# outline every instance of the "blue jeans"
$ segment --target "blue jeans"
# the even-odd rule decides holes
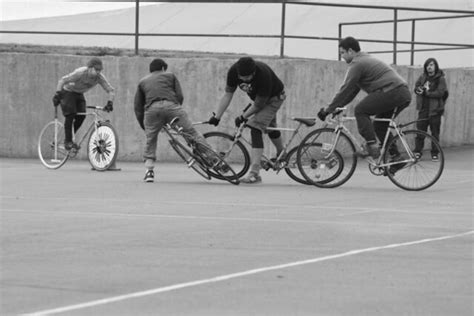
[[[156,154],[158,135],[160,131],[166,123],[169,123],[173,118],[178,117],[179,119],[179,126],[182,127],[184,132],[190,135],[191,138],[197,142],[207,144],[203,136],[197,131],[196,131],[182,106],[173,102],[164,100],[152,103],[149,107],[145,109],[144,118],[144,122],[146,138],[146,142],[144,154],[144,159],[146,160],[150,159],[154,161],[156,160]]]

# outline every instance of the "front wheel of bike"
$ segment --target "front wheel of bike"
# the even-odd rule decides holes
[[[38,146],[38,155],[42,163],[46,168],[51,169],[57,169],[64,165],[69,157],[69,151],[65,150],[64,143],[65,137],[63,124],[56,119],[50,122],[44,127],[40,133],[39,137]]]
[[[93,130],[90,135],[88,140],[87,153],[90,164],[96,171],[104,171],[111,167],[114,164],[118,154],[119,146],[118,136],[113,126],[108,122],[100,122],[96,129]]]
[[[209,132],[202,135],[205,137],[206,141],[216,153],[218,153],[223,160],[234,170],[238,178],[240,178],[246,174],[249,169],[250,165],[250,156],[248,151],[244,145],[239,141],[234,142],[234,137],[228,134],[220,132]],[[221,179],[218,174],[212,174],[212,176]]]
[[[169,142],[171,146],[180,157],[184,161],[188,167],[193,169],[197,173],[205,179],[209,180],[211,179],[208,168],[204,165],[201,160],[192,153],[188,148],[188,147],[182,144],[176,140],[170,139]]]
[[[197,144],[194,150],[195,156],[200,159],[201,163],[208,166],[208,172],[211,177],[218,179],[224,180],[236,185],[240,183],[239,177],[229,164],[217,153],[211,148],[207,145],[201,144]]]
[[[385,168],[386,173],[390,180],[397,186],[405,190],[412,191],[420,191],[428,188],[437,182],[443,172],[444,166],[444,156],[443,151],[438,142],[432,136],[425,132],[417,130],[403,131],[403,139],[399,136],[393,138],[386,148],[397,148],[400,154],[396,156],[396,160],[386,151],[384,155],[384,164],[393,164]],[[414,154],[415,150],[415,144],[417,140],[424,141],[424,145],[425,151],[420,152],[421,158],[416,158]],[[432,159],[431,153],[436,153],[439,159]]]
[[[355,145],[347,135],[332,128],[321,128],[313,131],[305,136],[298,147],[297,159],[299,170],[306,180],[318,187],[325,188],[333,188],[342,185],[350,179],[356,169],[357,163],[357,157],[355,154]]]
[[[293,147],[287,154],[285,163],[286,163],[285,169],[284,169],[288,176],[295,181],[299,183],[307,185],[311,185],[312,183],[306,180],[299,170],[298,168],[297,157],[297,153],[298,147]]]

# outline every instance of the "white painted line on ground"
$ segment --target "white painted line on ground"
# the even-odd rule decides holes
[[[137,292],[116,296],[98,300],[46,310],[30,313],[24,315],[39,316],[50,315],[97,306],[151,295],[207,284],[219,282],[231,279],[238,278],[274,270],[284,269],[299,266],[315,263],[347,257],[355,255],[383,250],[409,246],[467,236],[473,234],[474,230],[456,234],[424,239],[401,243],[392,244],[349,251],[343,253],[283,264],[259,268],[200,280],[188,282]]]

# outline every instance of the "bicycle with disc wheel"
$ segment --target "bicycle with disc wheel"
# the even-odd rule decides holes
[[[437,182],[444,170],[444,156],[443,151],[438,142],[430,135],[422,131],[404,129],[406,127],[418,121],[414,121],[404,124],[395,123],[395,118],[398,113],[396,108],[391,118],[376,118],[372,120],[388,123],[388,129],[382,144],[381,153],[378,159],[367,157],[369,169],[372,174],[379,176],[386,176],[397,186],[405,190],[416,191],[427,189]],[[337,108],[325,127],[314,130],[305,137],[298,147],[297,158],[299,170],[305,178],[317,187],[326,188],[332,188],[342,185],[350,179],[357,167],[357,152],[362,152],[366,150],[345,125],[349,121],[354,121],[356,117],[348,117],[341,114],[347,109],[343,108]],[[439,160],[423,159],[423,155],[415,152],[416,141],[421,139],[425,141],[426,146],[439,152]],[[338,172],[334,172],[329,176],[325,175],[332,167],[325,162],[336,150],[343,159],[343,166]],[[308,169],[306,160],[309,155],[313,161]],[[326,177],[327,181],[320,181]]]
[[[190,168],[204,178],[210,180],[211,176],[217,179],[224,180],[236,185],[240,183],[239,178],[231,166],[218,154],[213,150],[211,146],[195,140],[192,135],[187,134],[179,124],[179,118],[175,117],[169,123],[165,124],[163,131],[169,138],[169,143],[178,155],[185,163]],[[202,123],[194,123],[198,125]]]
[[[77,147],[67,150],[64,143],[65,138],[64,125],[58,120],[58,110],[55,106],[54,116],[54,120],[46,124],[40,133],[38,143],[38,155],[43,165],[49,169],[57,169],[64,165],[70,158],[75,158],[80,149],[83,142],[87,139],[87,155],[89,162],[94,170],[101,171],[105,171],[115,164],[119,148],[119,142],[117,133],[110,121],[102,117],[100,112],[105,111],[104,107],[90,106],[86,106],[87,109],[91,109],[93,111],[82,113],[76,113],[79,115],[92,116],[92,121],[87,130],[77,143]],[[77,134],[72,137],[76,138]]]

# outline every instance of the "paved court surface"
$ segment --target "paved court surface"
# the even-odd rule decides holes
[[[1,315],[35,314],[42,315],[401,315],[473,315],[473,146],[446,150],[446,168],[439,182],[424,192],[408,192],[395,187],[387,178],[371,176],[364,161],[360,161],[355,176],[340,188],[324,189],[296,184],[284,174],[263,173],[264,183],[256,186],[234,185],[215,180],[204,180],[181,164],[159,164],[155,184],[142,183],[143,168],[140,163],[118,162],[119,172],[93,172],[86,161],[71,161],[58,170],[47,170],[36,160],[1,159]]]

